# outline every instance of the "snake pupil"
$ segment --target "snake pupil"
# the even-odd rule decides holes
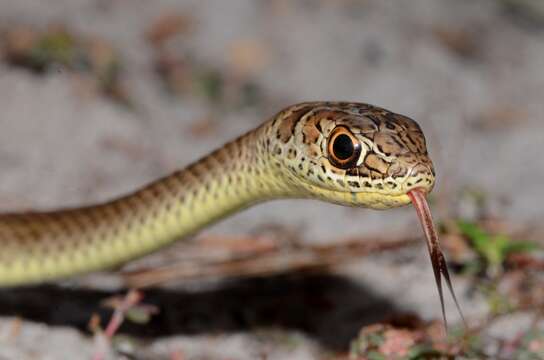
[[[350,158],[353,154],[355,149],[352,140],[349,136],[345,134],[340,134],[342,135],[337,136],[334,142],[333,147],[334,155],[340,160],[346,160]]]
[[[361,152],[361,145],[358,141],[345,126],[340,126],[333,130],[330,136],[328,144],[329,161],[334,166],[341,169],[348,169],[356,166]]]

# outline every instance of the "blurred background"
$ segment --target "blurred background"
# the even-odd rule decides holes
[[[110,358],[161,359],[339,359],[376,352],[387,355],[382,343],[403,343],[395,351],[420,344],[451,355],[465,354],[469,358],[544,358],[542,269],[544,170],[542,157],[544,98],[544,3],[538,0],[286,1],[2,0],[0,4],[0,169],[0,209],[7,211],[75,206],[110,199],[182,167],[259,124],[287,105],[305,100],[347,100],[371,103],[414,118],[423,128],[439,178],[430,203],[442,232],[443,247],[454,271],[454,285],[472,331],[444,344],[430,336],[441,327],[440,306],[428,257],[414,210],[410,207],[382,212],[341,207],[309,201],[277,201],[257,206],[203,231],[195,240],[129,265],[123,272],[92,275],[50,287],[3,291],[0,301],[0,357],[8,359],[88,359],[96,348],[87,324],[93,313],[101,314],[104,323],[109,313],[99,302],[127,287],[126,271],[140,270],[156,285],[154,266],[180,270],[146,293],[146,299],[161,311],[143,323],[125,323]],[[248,262],[233,274],[228,272],[229,261],[243,254]],[[447,302],[447,314],[454,327],[460,323],[453,304]],[[378,333],[383,342],[376,346],[366,335]]]

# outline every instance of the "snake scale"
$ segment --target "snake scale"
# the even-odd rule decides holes
[[[16,286],[51,281],[87,272],[110,268],[145,255],[187,236],[228,215],[259,202],[280,198],[313,198],[348,206],[388,209],[411,203],[409,192],[414,189],[425,195],[432,190],[435,178],[433,166],[427,151],[424,135],[415,120],[369,104],[346,102],[308,102],[287,107],[260,126],[183,169],[156,181],[132,193],[102,204],[54,211],[5,214],[0,215],[0,286]]]

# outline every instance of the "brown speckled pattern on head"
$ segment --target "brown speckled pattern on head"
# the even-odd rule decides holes
[[[326,200],[357,206],[385,208],[395,205],[399,199],[383,197],[374,204],[374,198],[369,197],[367,201],[354,194],[369,193],[393,196],[401,196],[414,187],[420,187],[430,191],[434,184],[434,168],[426,150],[425,137],[416,122],[404,116],[367,104],[343,102],[341,103],[304,103],[282,112],[288,121],[276,121],[274,131],[282,141],[275,144],[273,154],[277,156],[276,160],[281,166],[291,170],[291,181],[310,191],[308,196],[315,196],[316,187]],[[357,138],[363,147],[358,165],[348,169],[337,169],[331,162],[327,149],[328,136],[339,126],[345,126]],[[287,154],[297,153],[296,157],[283,156]],[[347,201],[346,196],[349,192],[352,199]],[[403,197],[402,202],[407,203],[407,199]]]
[[[419,127],[413,120],[367,104],[342,102],[312,102],[295,105],[285,109],[263,125],[187,167],[153,183],[138,191],[105,204],[43,213],[9,214],[0,215],[0,286],[20,285],[57,279],[85,272],[109,268],[150,253],[195,232],[213,222],[245,207],[273,198],[298,197],[316,198],[345,205],[384,209],[410,203],[406,192],[415,186],[431,191],[434,181],[434,172],[426,151],[425,140]],[[344,126],[358,139],[362,150],[355,167],[340,170],[331,164],[327,150],[327,138],[337,126]]]

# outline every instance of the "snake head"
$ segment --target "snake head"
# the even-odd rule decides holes
[[[411,202],[407,194],[413,188],[419,188],[426,194],[432,190],[435,180],[435,172],[427,151],[425,138],[419,126],[414,120],[378,107],[360,103],[335,102],[301,103],[286,109],[277,116],[273,123],[272,130],[275,134],[275,143],[270,149],[273,159],[281,165],[280,170],[299,194],[302,189],[307,196],[345,205],[384,209],[405,205]]]

